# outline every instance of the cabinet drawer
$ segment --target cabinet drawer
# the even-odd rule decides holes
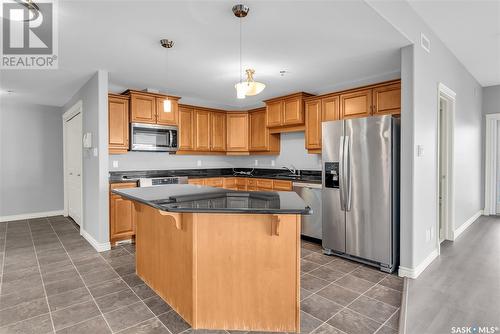
[[[110,184],[110,188],[111,190],[116,189],[133,188],[137,187],[137,183],[135,182],[128,182],[124,183],[112,183]]]
[[[223,187],[229,189],[236,189],[236,179],[234,178],[224,178],[223,181]]]
[[[267,179],[257,179],[257,188],[264,190],[272,190],[273,188],[273,180]]]
[[[223,187],[223,179],[221,178],[209,178],[205,180],[205,184],[206,186],[217,187]]]
[[[197,185],[205,185],[205,179],[188,179],[188,184]]]
[[[291,191],[292,189],[292,183],[291,181],[283,180],[273,180],[273,190],[284,191]]]

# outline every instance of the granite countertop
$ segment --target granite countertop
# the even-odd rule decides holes
[[[312,209],[306,205],[304,201],[295,192],[268,191],[270,192],[256,191],[247,192],[243,191],[235,191],[218,188],[184,184],[169,185],[149,187],[122,189],[116,189],[111,191],[121,196],[150,206],[164,211],[175,212],[208,213],[276,214],[312,214]]]
[[[184,176],[191,178],[230,177],[261,178],[283,180],[287,180],[295,182],[303,182],[321,184],[321,171],[302,170],[300,176],[289,176],[289,174],[285,169],[266,169],[262,168],[258,169],[246,168],[239,168],[235,171],[246,173],[252,171],[251,175],[236,173],[230,168],[212,168],[210,169],[192,169],[170,170],[133,171],[115,172],[110,172],[109,183],[135,182],[142,177],[150,178],[155,177]]]

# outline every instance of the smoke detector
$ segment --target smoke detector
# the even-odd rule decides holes
[[[169,48],[168,49],[173,47],[174,43],[172,40],[166,39],[161,39],[160,42],[161,46],[165,48]]]

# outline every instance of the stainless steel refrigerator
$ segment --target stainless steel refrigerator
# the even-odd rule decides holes
[[[322,245],[326,254],[334,254],[372,265],[379,266],[382,271],[393,272],[398,262],[399,246],[399,166],[400,119],[388,115],[327,122],[322,123],[322,159],[323,163],[322,192],[322,220],[323,232]]]

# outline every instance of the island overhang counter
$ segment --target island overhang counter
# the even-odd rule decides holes
[[[136,230],[136,274],[174,309],[195,329],[209,329],[300,332],[300,216],[311,212],[299,196],[292,192],[244,192],[192,185],[168,185],[152,187],[114,190],[116,194],[134,201]]]

